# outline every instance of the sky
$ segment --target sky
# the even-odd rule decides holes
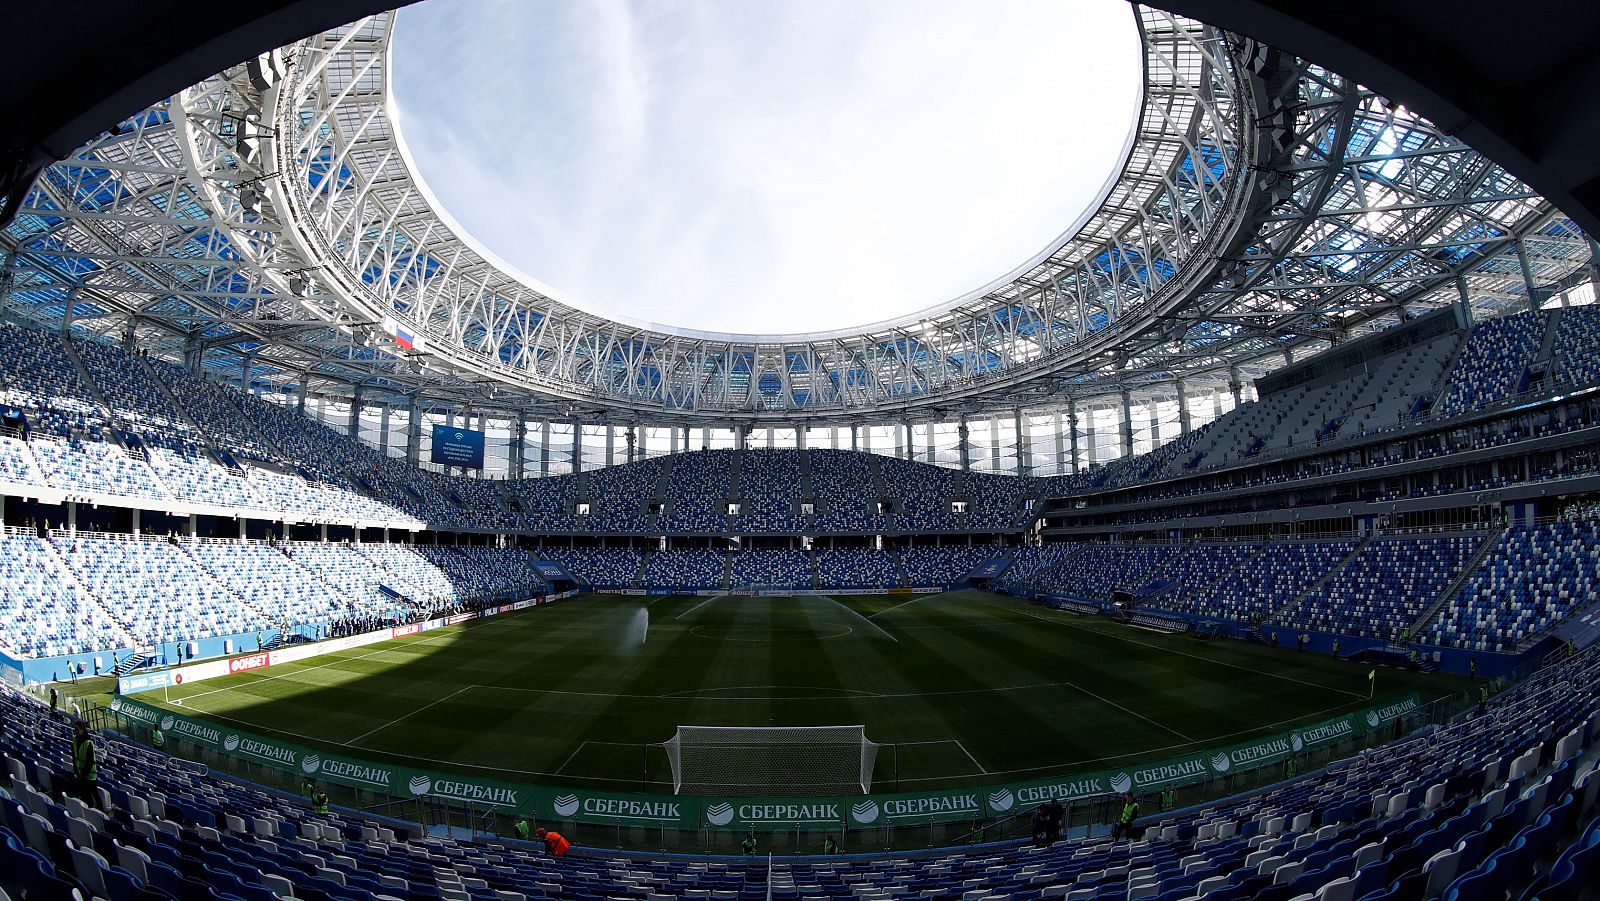
[[[536,280],[595,307],[652,323],[707,331],[768,334],[822,331],[868,324],[934,307],[999,279],[1049,246],[1089,207],[1118,165],[1137,110],[1142,61],[1132,11],[1122,0],[430,0],[397,13],[392,68],[399,126],[424,181],[473,239]]]

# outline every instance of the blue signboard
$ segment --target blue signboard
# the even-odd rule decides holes
[[[483,432],[466,428],[434,425],[430,458],[433,463],[451,466],[458,466],[482,469],[484,463],[485,436]]]
[[[549,581],[561,580],[576,581],[558,564],[547,561],[535,561],[532,565],[540,575]]]
[[[127,675],[120,678],[118,687],[121,694],[129,694],[147,691],[159,688],[165,688],[171,686],[171,673],[164,671]]]
[[[992,579],[998,577],[1009,567],[1011,560],[1004,558],[992,558],[970,572],[968,578],[977,579]]]

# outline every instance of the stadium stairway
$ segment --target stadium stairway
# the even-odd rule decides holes
[[[800,476],[800,488],[799,499],[803,500],[816,498],[816,493],[813,482],[811,454],[809,450],[799,450],[797,453]]]
[[[127,424],[121,422],[115,410],[91,375],[72,341],[61,335],[55,335],[55,339],[60,343],[65,357],[71,362],[80,380],[106,417],[106,421],[113,425],[112,433],[115,434],[116,428],[127,428]]]
[[[214,456],[217,448],[212,439],[200,426],[164,379],[159,375],[144,356],[137,354],[131,354],[132,360],[131,365],[139,367],[143,370],[150,383],[154,384],[179,415],[182,420],[193,432],[193,438]]]
[[[1181,585],[1173,592],[1165,593],[1165,596],[1179,601],[1193,597],[1209,596],[1213,586],[1218,586],[1234,576],[1238,571],[1252,562],[1266,550],[1267,544],[1262,542],[1253,552],[1243,555],[1237,562],[1221,571],[1217,576],[1200,584],[1189,586]],[[1177,566],[1180,557],[1175,557],[1167,566]]]
[[[1548,310],[1546,328],[1538,350],[1530,364],[1530,368],[1540,367],[1548,374],[1553,374],[1557,371],[1554,350],[1560,329],[1560,324],[1566,311],[1560,308]]]
[[[1495,549],[1505,530],[1504,524],[1496,523],[1488,529],[1484,539],[1457,575],[1441,593],[1423,611],[1409,626],[1409,630],[1412,635],[1420,636],[1424,634],[1424,629],[1461,591]]]
[[[741,449],[735,449],[729,456],[729,467],[727,485],[728,496],[734,498],[744,498],[746,493],[742,489],[742,474],[745,451]],[[749,512],[747,498],[745,512]]]
[[[242,608],[246,610],[260,622],[273,622],[273,618],[247,598],[240,594],[220,578],[194,552],[190,541],[175,542],[194,569],[219,592],[230,598]]]
[[[1320,577],[1312,582],[1303,590],[1269,614],[1268,621],[1277,623],[1280,617],[1299,606],[1304,600],[1317,592],[1340,572],[1366,548],[1375,540],[1369,535],[1360,539],[1350,551],[1338,563],[1331,567]]]
[[[119,678],[140,668],[154,663],[157,658],[145,652],[136,650],[130,652],[115,664],[111,674]]]
[[[115,625],[120,632],[124,647],[135,647],[144,643],[135,638],[133,625],[121,617],[83,580],[69,563],[60,548],[54,540],[40,539],[40,543],[52,557],[61,576],[74,587],[79,596],[87,599],[96,606],[109,622]]]
[[[1433,399],[1425,413],[1430,412],[1439,399],[1443,398],[1449,387],[1453,374],[1467,350],[1470,338],[1470,327],[1458,333],[1458,337],[1451,347],[1449,352],[1427,393],[1432,395]]]
[[[882,469],[880,460],[877,455],[869,455],[867,459],[867,468],[872,480],[869,503],[874,503],[878,500],[889,496],[888,482]]]
[[[670,475],[678,459],[675,454],[660,458],[656,482],[652,490],[651,500],[665,503],[671,494],[669,487]]]

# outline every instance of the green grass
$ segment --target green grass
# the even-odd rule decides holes
[[[664,754],[648,745],[670,738],[676,725],[866,725],[868,738],[898,747],[879,756],[876,789],[991,783],[1177,754],[1191,748],[1231,743],[1368,705],[1366,667],[1317,655],[1227,641],[1203,642],[1050,611],[980,591],[923,596],[653,598],[595,596],[304,661],[139,696],[183,712],[357,756],[524,781],[631,790],[671,790]],[[1459,679],[1382,671],[1378,699],[1419,690],[1427,700],[1459,690]],[[640,644],[641,622],[648,616],[648,639]]]

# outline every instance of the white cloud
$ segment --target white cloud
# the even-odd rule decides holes
[[[600,306],[659,323],[720,331],[789,332],[847,327],[912,312],[980,287],[1037,253],[1076,218],[1114,167],[1133,118],[1141,60],[1132,15],[1122,0],[943,2],[812,0],[803,3],[683,2],[524,3],[513,0],[434,0],[399,13],[394,69],[407,140],[425,178],[453,215],[494,252],[548,284]]]

